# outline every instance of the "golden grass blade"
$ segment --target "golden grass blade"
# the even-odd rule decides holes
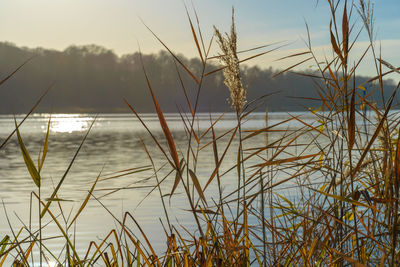
[[[47,127],[47,130],[44,144],[42,154],[41,160],[39,162],[38,168],[39,174],[42,168],[47,154],[48,148],[49,135],[51,122],[51,116],[50,116]]]
[[[207,52],[204,44],[204,41],[201,30],[200,25],[200,23],[198,15],[195,6],[194,8],[194,4],[192,1],[192,8],[195,15],[197,27],[200,38],[200,39],[205,56],[207,59],[208,54],[208,50]]]
[[[101,171],[98,176],[96,178],[94,182],[85,199],[81,205],[81,206],[76,214],[72,220],[67,228],[68,229],[72,226],[75,221],[86,206],[93,192],[101,174]]]
[[[75,249],[75,247],[71,241],[68,235],[63,228],[55,215],[47,208],[46,210],[51,217],[53,222],[56,224],[62,235],[63,235],[74,254],[74,258],[75,256],[79,262],[80,261],[79,256]],[[40,202],[42,206],[45,206],[44,202],[40,200],[39,196],[34,192],[33,193],[35,196]],[[50,202],[49,202],[45,205],[47,206]]]
[[[98,246],[95,241],[91,241],[87,251],[84,259],[87,264],[86,266],[92,266],[101,256],[104,261],[104,256],[101,250],[100,249],[101,246]],[[95,251],[90,259],[88,259],[88,256],[90,251],[93,246],[95,249]],[[99,256],[98,257],[97,254],[98,252]],[[96,259],[95,260],[95,255],[96,257],[97,256]]]
[[[298,118],[300,116],[294,116],[290,114],[289,114],[292,118],[306,126],[323,135],[327,137],[329,136],[322,131],[313,126]]]
[[[103,208],[108,212],[121,227],[124,232],[128,237],[129,239],[134,245],[138,252],[144,260],[148,266],[153,266],[150,262],[148,258],[145,253],[140,246],[139,242],[138,242],[126,227],[124,223],[123,223],[119,220],[115,216],[101,201],[92,194],[93,198],[98,201]],[[125,221],[127,214],[127,212],[124,217],[124,221]]]
[[[244,245],[245,243],[244,251],[245,249],[244,253],[246,264],[249,267],[250,267],[249,248],[250,248],[249,231],[248,219],[247,210],[248,209],[247,205],[244,205],[243,217],[244,217],[243,221],[244,233],[244,238],[245,240]],[[238,165],[240,165],[239,163]]]
[[[330,30],[330,34],[331,42],[333,48],[335,52],[338,56],[340,59],[343,64],[344,62],[344,60],[340,50],[336,41],[336,39],[332,31],[333,30]],[[331,26],[330,27],[331,29]]]
[[[109,253],[105,252],[102,254],[104,255],[103,260],[104,264],[105,262],[106,267],[112,267],[110,260],[108,256],[108,254]]]
[[[194,41],[196,45],[200,59],[201,59],[203,66],[205,66],[205,62],[201,51],[197,36],[195,29],[194,29],[192,21],[189,15],[189,13],[187,9],[186,4],[185,7],[187,15],[191,29]]]
[[[143,166],[131,168],[126,169],[109,173],[101,175],[101,177],[107,177],[102,179],[105,179],[114,178],[122,176],[129,174],[134,173],[138,171],[144,170],[148,170],[149,167],[151,170],[151,165],[145,165]],[[101,178],[100,180],[102,180]]]
[[[153,102],[155,106],[159,121],[165,137],[167,141],[170,153],[175,165],[175,169],[178,170],[180,169],[180,163],[174,140],[168,126],[162,111],[160,107],[156,98],[149,79],[148,77],[141,57],[141,62],[143,70],[147,83],[149,89],[152,97]]]
[[[114,263],[117,263],[117,255],[114,248],[113,244],[111,242],[111,250],[113,258],[113,263],[114,267],[116,264]],[[117,243],[118,245],[118,242]]]
[[[207,204],[207,202],[202,189],[200,185],[199,181],[195,173],[190,169],[189,168],[189,173],[195,187],[197,192],[201,198],[204,202],[205,203]]]
[[[205,209],[202,208],[194,210],[194,212],[203,214],[203,215],[207,214],[216,215],[220,213],[214,211],[210,209]],[[185,210],[188,211],[192,211],[190,210]]]
[[[31,236],[26,237],[23,239],[19,241],[18,242],[18,238],[21,234],[24,229],[22,226],[16,235],[12,229],[11,230],[14,237],[13,241],[9,242],[10,240],[10,238],[8,238],[8,242],[3,244],[3,247],[5,244],[5,246],[9,245],[9,247],[4,249],[6,250],[1,253],[0,254],[0,259],[1,259],[0,263],[0,267],[3,265],[6,259],[10,252],[14,251],[12,250],[19,250],[17,249],[21,250],[16,252],[21,255],[21,251],[23,251],[20,244],[32,242],[29,240]],[[7,221],[10,222],[8,217],[6,213],[6,215]],[[5,207],[4,205],[4,201],[3,203],[3,207]]]
[[[282,57],[274,61],[279,61],[285,59],[299,56],[308,54],[312,53],[310,51],[307,51],[303,52],[297,53]]]
[[[47,198],[44,200],[49,201],[64,202],[73,202],[73,200],[64,199],[62,198],[56,197],[54,198]]]
[[[137,250],[136,260],[137,264],[137,267],[140,267],[141,266],[141,262],[140,258],[141,254],[139,250]],[[139,241],[137,241],[138,243],[139,245]]]
[[[99,245],[92,241],[88,249],[84,259],[84,262],[88,264],[87,266],[92,266],[97,260],[97,259],[93,262],[94,259],[97,254],[98,252],[100,258],[101,256],[104,262],[105,260],[103,251],[107,248],[107,245],[105,249],[101,250],[104,244],[108,245],[108,244],[112,245],[111,241],[107,241],[114,236],[115,239],[118,246],[118,249],[120,253],[121,257],[121,259],[123,259],[121,250],[120,240],[119,242],[118,236],[115,229],[112,229],[102,241]],[[90,250],[93,245],[96,249],[94,254],[92,255],[91,259],[88,259],[88,257]]]
[[[283,163],[288,163],[301,160],[303,159],[312,158],[316,157],[321,155],[321,152],[317,153],[308,155],[292,157],[289,158],[272,161],[268,161],[264,163],[258,164],[251,166],[252,167],[256,167],[263,168],[267,166],[278,165],[285,164]]]
[[[326,197],[331,197],[337,200],[344,202],[349,203],[353,205],[369,208],[373,208],[373,207],[358,201],[354,200],[351,199],[344,196],[331,194],[323,191],[311,188],[310,189],[312,190],[323,195],[328,196]]]
[[[274,78],[286,72],[291,69],[304,63],[314,58],[312,57],[310,57],[306,59],[287,68],[279,72],[272,77]]]
[[[133,261],[131,253],[129,249],[129,247],[126,243],[125,245],[126,249],[127,260],[127,264],[128,266],[132,266]]]
[[[22,232],[23,228],[21,228],[17,234],[16,236],[14,232],[13,231],[14,239],[11,243],[10,241],[10,249],[9,247],[6,251],[3,251],[0,255],[0,256],[2,259],[0,262],[0,267],[3,266],[4,263],[6,259],[11,251],[12,250],[16,248],[20,248],[20,242],[18,242],[18,238]],[[7,243],[6,243],[2,246],[7,245]],[[8,217],[6,214],[7,219],[8,221]],[[3,203],[3,208],[4,206],[4,201]],[[11,246],[11,244],[12,244],[14,245]],[[27,237],[26,239],[28,239]]]
[[[349,30],[349,24],[347,14],[347,1],[345,1],[343,14],[342,25],[343,44],[343,54],[344,66],[347,67],[348,48]]]
[[[337,250],[334,248],[328,248],[333,252],[341,256],[345,260],[350,263],[351,263],[351,266],[358,267],[367,267],[367,265],[365,265],[348,256],[347,256],[343,253],[342,252]]]
[[[14,120],[17,134],[18,140],[25,164],[31,176],[31,177],[38,188],[40,188],[41,184],[41,179],[40,175],[33,162],[24,144],[18,128],[18,126],[15,118],[14,116]]]
[[[179,159],[174,141],[174,140],[170,131],[167,123],[155,97],[152,90],[151,90],[153,99],[155,105],[162,129],[167,140],[171,156],[172,157],[175,164],[176,169],[179,169],[180,167]]]
[[[143,167],[132,168],[127,170],[121,171],[115,173],[113,173],[117,175],[115,175],[109,176],[98,180],[100,181],[104,181],[113,179],[129,175],[141,172],[143,172],[153,169],[149,166],[141,166]],[[107,174],[110,175],[112,174]],[[119,173],[121,174],[118,174]]]
[[[176,237],[173,233],[171,237],[172,241],[172,247],[174,252],[175,252],[174,256],[175,260],[177,266],[181,266],[181,261],[179,257],[179,253],[177,252],[179,252],[176,240]]]
[[[70,163],[62,177],[51,195],[50,199],[46,204],[41,213],[41,217],[43,217],[47,211],[52,202],[51,199],[54,199],[66,177],[81,149],[85,141],[97,118],[97,115],[92,122],[86,133],[81,142],[72,159]]]
[[[145,240],[151,252],[157,263],[157,266],[161,266],[158,258],[157,255],[154,250],[151,244],[146,235],[142,229],[139,224],[133,216],[128,212],[126,212],[124,218],[125,216],[124,220],[125,222],[125,218],[130,217],[134,223],[135,223]]]
[[[335,82],[334,86],[338,91],[340,87],[339,82],[333,72],[330,66],[328,64],[327,68],[332,79]]]
[[[124,102],[128,105],[129,109],[133,112],[136,117],[141,123],[145,128],[152,138],[154,142],[155,142],[157,146],[164,155],[165,157],[168,161],[172,167],[174,167],[174,163],[170,160],[165,151],[157,140],[156,138],[144,122],[139,115],[132,106],[128,103],[126,99],[124,97]]]
[[[24,262],[27,262],[28,260],[28,258],[30,254],[32,251],[34,245],[35,245],[36,242],[37,241],[33,240],[26,251],[24,255]]]
[[[183,158],[181,161],[180,167],[181,165],[181,169],[177,170],[176,173],[176,174],[173,187],[172,188],[171,192],[169,197],[171,198],[177,187],[182,178],[182,174],[185,166],[183,163]]]

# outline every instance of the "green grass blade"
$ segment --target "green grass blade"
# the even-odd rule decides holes
[[[6,248],[6,246],[7,246],[10,239],[10,238],[7,234],[0,242],[1,249],[0,250],[0,255],[2,255]]]
[[[14,116],[14,120],[17,134],[18,140],[23,157],[25,164],[34,182],[37,186],[39,189],[41,181],[40,175],[33,162],[28,151],[27,150],[24,144],[18,128],[18,126],[15,118]]]
[[[46,135],[44,144],[43,149],[42,156],[38,166],[39,172],[39,174],[42,168],[47,154],[48,148],[48,144],[49,136],[51,121],[51,117],[50,117],[48,122]]]

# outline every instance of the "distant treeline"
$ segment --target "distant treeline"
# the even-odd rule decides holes
[[[4,78],[25,61],[33,56],[29,62],[8,81],[0,87],[0,113],[4,114],[23,113],[27,112],[49,85],[55,82],[54,87],[44,99],[36,111],[41,112],[64,112],[68,113],[81,112],[129,112],[129,108],[122,102],[125,97],[138,112],[154,112],[154,108],[143,72],[139,53],[128,54],[119,57],[113,51],[96,45],[78,46],[71,46],[62,51],[39,48],[33,49],[18,47],[10,43],[2,42],[0,46],[0,79]],[[243,83],[248,89],[247,97],[248,101],[258,98],[263,95],[274,93],[273,95],[265,98],[265,104],[260,106],[257,110],[265,110],[266,105],[270,111],[286,111],[303,110],[307,107],[315,107],[321,104],[311,98],[320,98],[315,88],[319,85],[319,80],[289,72],[273,78],[278,71],[272,68],[264,69],[257,67],[242,66]],[[158,54],[143,54],[143,62],[156,95],[164,112],[189,111],[178,74],[179,72],[187,91],[189,98],[194,101],[197,89],[196,85],[183,68],[176,64],[168,52],[161,50]],[[229,93],[223,82],[222,72],[218,72],[206,77],[200,93],[199,110],[204,112],[213,111],[229,111]],[[202,63],[198,58],[188,59],[182,55],[178,55],[181,60],[195,75],[201,75]],[[384,82],[387,96],[393,88],[393,84],[390,80]],[[214,61],[208,66],[207,71],[211,71],[219,67],[218,62]],[[357,84],[366,81],[369,77],[358,77]]]

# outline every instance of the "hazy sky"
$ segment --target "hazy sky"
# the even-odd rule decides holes
[[[19,46],[52,48],[62,50],[71,45],[98,44],[110,49],[120,55],[137,51],[139,42],[143,52],[156,52],[162,48],[141,22],[140,18],[174,51],[190,56],[196,55],[196,51],[185,12],[184,0],[37,0],[0,0],[0,41],[10,41]],[[318,53],[322,58],[330,53],[328,47],[329,41],[329,7],[325,0],[299,0],[192,0],[197,11],[204,37],[207,41],[213,34],[213,24],[223,31],[229,30],[232,6],[234,6],[240,49],[247,49],[256,46],[282,41],[291,44],[270,55],[260,58],[252,63],[263,66],[285,67],[292,62],[275,62],[276,59],[294,52],[301,52],[306,48],[301,38],[306,38],[305,21],[309,24],[312,42]],[[400,65],[400,16],[400,0],[377,0],[375,4],[375,25],[378,40],[382,43],[383,57],[396,66]],[[361,43],[355,48],[360,54],[366,43]],[[353,22],[358,22],[357,30],[360,26],[358,15],[354,13]],[[193,16],[191,1],[185,1],[190,12]],[[369,65],[361,67],[364,73],[369,73]],[[359,41],[366,41],[365,35]]]

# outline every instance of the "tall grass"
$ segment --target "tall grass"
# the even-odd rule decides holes
[[[158,190],[164,213],[166,247],[164,253],[157,253],[136,219],[129,211],[121,219],[116,216],[96,197],[95,190],[98,176],[72,220],[63,222],[55,215],[56,207],[50,205],[53,201],[58,203],[59,212],[64,213],[57,194],[87,136],[89,129],[71,162],[49,199],[45,203],[40,193],[40,173],[49,143],[48,127],[42,154],[36,167],[24,145],[19,129],[20,124],[15,123],[18,139],[26,165],[39,191],[33,194],[40,205],[39,230],[23,227],[12,237],[6,236],[0,243],[0,267],[14,251],[14,266],[33,265],[28,256],[39,246],[39,255],[45,259],[52,257],[62,266],[91,266],[97,263],[106,266],[249,266],[253,264],[263,266],[396,266],[400,265],[399,244],[400,145],[398,114],[392,107],[398,87],[393,88],[389,99],[384,97],[383,78],[386,74],[400,71],[378,55],[373,37],[373,5],[362,0],[356,3],[328,0],[331,13],[330,36],[331,58],[319,59],[312,47],[312,40],[308,37],[306,51],[285,57],[300,58],[298,63],[276,74],[287,72],[304,63],[313,61],[319,71],[311,74],[301,73],[314,80],[319,97],[317,106],[308,110],[315,119],[311,124],[298,115],[290,115],[283,121],[271,125],[267,111],[265,128],[243,130],[243,124],[253,111],[264,104],[264,97],[246,103],[246,85],[241,84],[240,63],[273,51],[268,50],[243,59],[239,58],[241,52],[247,52],[266,47],[237,51],[237,38],[233,18],[230,34],[223,35],[217,28],[214,33],[221,52],[216,56],[209,56],[214,39],[204,41],[197,13],[194,20],[187,14],[191,33],[203,67],[198,73],[185,66],[166,44],[153,32],[154,36],[169,52],[176,63],[177,74],[187,101],[187,113],[180,112],[186,135],[186,147],[179,149],[155,94],[143,63],[143,70],[165,140],[159,140],[147,126],[145,121],[124,98],[125,103],[147,131],[171,170],[168,179],[173,179],[173,185],[168,194],[171,199],[179,189],[184,191],[197,231],[193,234],[182,226],[173,225],[167,210],[161,185],[165,179],[160,179],[156,163],[143,141],[143,149],[150,161],[156,182],[153,190]],[[237,119],[235,127],[221,134],[215,130],[220,118],[214,120],[210,114],[210,127],[202,132],[196,127],[199,100],[205,79],[219,71],[223,71],[226,84],[231,94],[231,103]],[[79,255],[68,231],[91,198],[103,205],[105,212],[113,216],[118,226],[107,234],[101,244],[92,240],[85,255]],[[58,257],[48,250],[40,234],[44,227],[40,222],[43,216],[49,216],[51,223],[57,225],[65,243],[65,254]],[[215,165],[207,178],[197,171],[199,156],[208,146],[213,151]],[[377,75],[364,84],[357,84],[357,69],[360,63],[372,60]],[[368,34],[370,43],[360,58],[354,58],[352,54],[359,35],[363,30]],[[195,97],[191,99],[181,75],[189,75],[196,88]],[[237,177],[237,187],[229,192],[222,191],[225,177]],[[218,194],[212,200],[206,197],[210,186],[216,186]],[[222,66],[215,70],[209,69],[207,62],[218,59]],[[235,151],[236,162],[226,161],[226,155]],[[302,126],[295,129],[284,127],[290,121]],[[249,141],[262,137],[266,143],[257,142],[254,148]],[[132,173],[150,170],[148,166],[128,171]],[[380,91],[381,99],[371,99],[373,91]],[[354,16],[359,16],[363,22],[360,28]],[[293,195],[289,197],[284,190],[289,190]]]

